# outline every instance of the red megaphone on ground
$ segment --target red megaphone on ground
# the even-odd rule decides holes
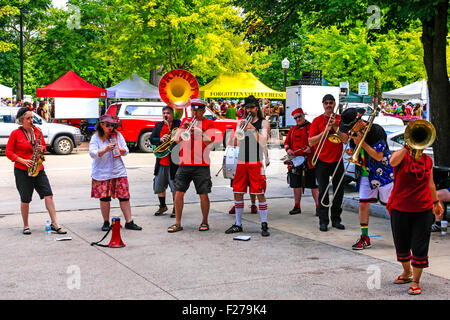
[[[111,239],[108,246],[108,247],[113,248],[117,248],[126,247],[121,238],[120,231],[122,227],[120,223],[120,218],[112,218],[112,227],[111,225],[112,233]]]

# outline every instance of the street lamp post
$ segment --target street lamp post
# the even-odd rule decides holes
[[[290,62],[286,57],[282,60],[281,65],[282,63],[282,68],[284,71],[284,91],[286,94],[287,80],[287,73],[290,63]],[[282,124],[284,128],[286,124],[286,100],[284,100],[283,107]]]
[[[23,67],[23,14],[29,12],[25,9],[21,8],[20,11],[20,90],[18,93],[19,95],[18,100],[23,99],[24,95],[24,86]]]

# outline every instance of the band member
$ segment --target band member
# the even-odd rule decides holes
[[[370,248],[371,244],[368,232],[370,203],[375,203],[379,200],[382,205],[386,205],[389,199],[393,186],[393,169],[389,161],[390,156],[391,156],[387,142],[387,136],[384,130],[380,125],[373,123],[370,129],[361,145],[361,149],[359,157],[360,166],[356,166],[359,188],[360,197],[359,204],[359,214],[361,235],[357,242],[351,247],[355,250],[360,250]],[[368,123],[360,118],[365,113],[365,109],[359,108],[351,108],[346,110],[342,113],[339,128],[341,132],[345,133],[352,132],[349,136],[351,139],[349,148],[347,150],[348,155],[352,156],[360,142]]]
[[[438,216],[442,215],[443,209],[438,198],[433,178],[433,163],[431,158],[423,152],[417,161],[410,155],[409,148],[406,144],[403,148],[393,153],[390,162],[394,169],[394,186],[387,207],[391,217],[391,224],[394,242],[398,261],[402,264],[403,273],[393,282],[397,284],[412,283],[408,293],[412,295],[416,295],[422,293],[419,284],[423,269],[429,266],[428,253],[430,238],[430,228],[433,221],[433,215]]]
[[[192,180],[195,186],[196,191],[200,198],[200,202],[202,214],[202,221],[198,231],[209,231],[208,219],[210,206],[209,196],[207,195],[211,192],[212,182],[210,172],[210,160],[209,155],[210,149],[209,145],[213,143],[215,139],[214,121],[204,117],[206,102],[200,99],[191,99],[192,118],[187,118],[181,123],[180,127],[175,136],[176,143],[181,142],[180,153],[179,167],[175,176],[175,203],[176,223],[167,228],[169,233],[173,233],[183,230],[181,223],[182,213],[184,205],[184,196]],[[183,136],[187,136],[186,140],[182,139]]]
[[[175,200],[174,178],[178,167],[171,159],[170,152],[167,155],[161,158],[156,158],[156,162],[154,172],[154,176],[153,187],[154,193],[158,195],[159,203],[159,208],[155,213],[156,216],[163,215],[168,209],[166,203],[166,191],[169,186]],[[163,121],[157,123],[154,128],[151,135],[151,142],[153,146],[158,146],[170,139],[170,134],[174,128],[179,128],[181,120],[174,120],[174,110],[169,106],[165,106],[163,109]],[[173,206],[171,218],[175,218],[175,206]]]
[[[294,208],[288,213],[292,215],[301,213],[301,207],[300,205],[303,188],[310,188],[314,200],[316,205],[316,212],[318,207],[318,189],[315,176],[315,170],[312,162],[313,148],[309,147],[308,142],[308,138],[311,125],[305,118],[305,115],[302,108],[297,108],[291,113],[296,122],[295,126],[291,127],[286,137],[284,145],[287,154],[290,159],[295,157],[302,156],[306,158],[302,165],[298,167],[293,166],[292,160],[285,161],[288,166],[288,182],[290,187],[293,188],[294,198]]]
[[[243,231],[241,222],[244,203],[244,196],[249,186],[250,194],[256,194],[258,199],[262,230],[262,236],[269,236],[270,234],[267,222],[267,204],[265,196],[266,184],[266,177],[264,172],[263,159],[267,144],[268,135],[270,128],[269,122],[263,117],[258,101],[254,96],[251,95],[245,99],[244,108],[245,106],[245,118],[251,115],[251,119],[245,128],[245,136],[240,145],[236,170],[233,182],[233,188],[235,203],[235,224],[224,232],[229,234]],[[236,131],[232,141],[233,145],[237,145],[238,141]],[[247,120],[240,120],[238,124],[238,128],[243,126],[243,122]],[[266,157],[266,164],[269,162]]]
[[[121,210],[126,220],[125,228],[133,230],[142,230],[142,228],[134,223],[131,212],[129,186],[127,176],[127,172],[122,157],[127,155],[129,151],[123,136],[114,129],[117,123],[110,114],[106,114],[101,116],[95,128],[96,132],[92,137],[89,144],[89,154],[93,160],[91,177],[92,181],[91,197],[99,199],[101,212],[104,222],[103,221],[102,231],[107,231],[110,227],[110,206],[111,198],[118,198]]]
[[[333,190],[335,194],[331,208],[331,221],[333,227],[343,230],[346,227],[341,223],[342,203],[345,190],[341,187],[337,188],[341,177],[344,173],[344,169],[342,161],[343,144],[347,143],[348,139],[347,135],[343,133],[338,133],[340,139],[342,143],[333,143],[327,139],[328,135],[333,133],[337,133],[339,124],[341,117],[333,112],[336,105],[335,98],[330,94],[326,94],[322,100],[324,113],[314,119],[311,125],[308,142],[310,146],[314,146],[318,145],[322,137],[324,141],[323,147],[318,155],[318,160],[315,166],[316,177],[319,185],[319,219],[320,231],[328,231],[329,218],[328,211],[328,207],[322,205],[322,198],[325,205],[329,205],[329,198],[328,194],[324,195],[329,183],[329,179],[337,167],[336,173],[332,180]],[[319,150],[314,151],[319,153]]]
[[[39,173],[34,177],[28,175],[28,169],[34,165],[33,156],[34,150],[40,154],[44,154],[46,150],[46,144],[42,135],[39,129],[33,125],[33,114],[28,107],[23,107],[18,110],[16,117],[17,121],[21,126],[12,132],[10,136],[6,147],[5,154],[14,164],[14,171],[16,186],[20,196],[21,202],[21,213],[24,225],[23,234],[27,235],[31,234],[28,218],[29,214],[29,205],[32,199],[33,190],[36,190],[42,200],[44,199],[46,208],[51,218],[51,230],[56,233],[61,234],[67,234],[58,224],[52,190],[43,165],[41,165]]]

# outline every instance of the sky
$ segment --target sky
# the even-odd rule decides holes
[[[67,0],[52,0],[53,6],[59,8],[65,8],[66,6],[66,4]]]

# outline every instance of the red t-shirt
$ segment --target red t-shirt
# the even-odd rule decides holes
[[[209,155],[210,151],[210,147],[203,142],[203,138],[199,135],[197,136],[191,133],[191,139],[187,141],[181,140],[180,159],[180,165],[208,166],[210,165],[210,159]],[[214,140],[215,134],[214,121],[206,118],[203,118],[202,122],[197,122],[196,127],[201,128],[203,132],[209,139]],[[181,128],[187,119],[184,119],[180,125],[180,129]]]
[[[10,136],[6,147],[5,154],[12,162],[15,162],[14,167],[24,170],[29,170],[26,166],[20,163],[14,161],[19,157],[28,160],[32,158],[33,152],[33,147],[31,143],[27,138],[21,128],[20,128],[13,131]],[[34,126],[34,135],[35,133],[34,142],[39,135],[39,130]],[[41,136],[41,145],[45,146],[44,153],[46,148],[46,144],[43,136]],[[41,170],[44,170],[44,165],[42,163]]]
[[[343,143],[334,143],[325,138],[325,143],[319,155],[319,160],[323,162],[330,163],[336,162],[340,161],[342,155],[343,149]],[[328,122],[329,118],[322,114],[314,119],[311,125],[309,136],[310,138],[315,136],[323,132]],[[341,115],[336,115],[336,125],[338,125],[341,119]],[[329,133],[335,133],[332,128]],[[317,145],[314,147],[316,148],[319,146]]]
[[[313,168],[312,161],[313,156],[314,152],[314,148],[310,147],[312,153],[306,154],[304,150],[296,151],[301,148],[303,149],[308,146],[308,138],[311,125],[310,123],[306,123],[305,125],[301,127],[297,125],[291,127],[286,137],[284,144],[286,152],[289,148],[294,152],[296,156],[306,156],[308,163],[308,168]]]
[[[433,208],[433,200],[429,183],[433,165],[431,158],[425,154],[417,161],[414,160],[408,152],[400,164],[396,167],[394,167],[394,186],[389,200],[387,206],[389,212],[393,209],[405,212],[421,212],[429,210]]]
[[[169,166],[170,166],[170,152],[169,154],[162,158],[160,158],[160,165]],[[168,127],[166,123],[165,122],[161,128],[160,137],[161,139],[165,134],[169,134],[170,132],[170,128]]]

